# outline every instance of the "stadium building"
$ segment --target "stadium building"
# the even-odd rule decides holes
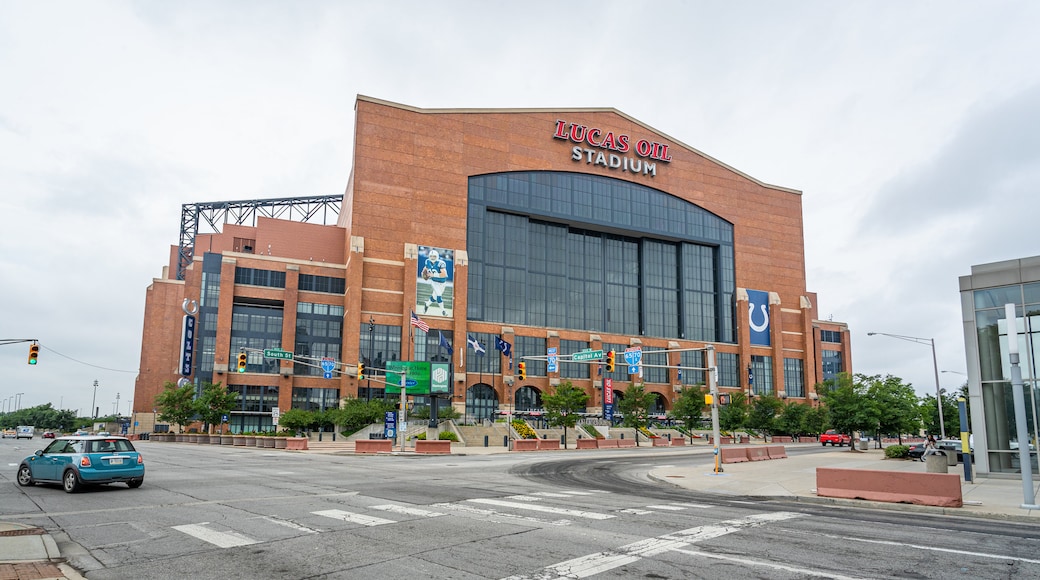
[[[606,398],[638,382],[655,395],[654,413],[665,415],[684,386],[705,384],[705,344],[715,345],[719,389],[811,403],[815,384],[852,369],[847,325],[818,319],[816,295],[806,290],[802,197],[797,190],[766,184],[614,109],[421,109],[361,96],[357,98],[352,171],[343,196],[207,202],[182,206],[180,242],[171,248],[169,267],[147,288],[141,364],[133,403],[143,430],[166,381],[220,382],[242,394],[229,422],[234,432],[271,429],[274,409],[328,409],[344,397],[384,397],[382,370],[403,360],[446,363],[438,388],[467,421],[481,421],[502,412],[538,411],[542,395],[564,380],[587,391],[591,413],[602,412]],[[576,363],[573,354],[589,350],[616,351],[616,369],[608,373],[601,359]],[[314,217],[331,212],[338,222],[314,223]],[[363,381],[356,377],[357,364],[366,366]],[[238,372],[239,353],[245,353],[244,372]],[[208,222],[214,231],[201,234],[200,223]]]

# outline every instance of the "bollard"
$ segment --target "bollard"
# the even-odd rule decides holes
[[[503,437],[503,446],[508,448],[509,446],[509,439],[508,435],[504,436]]]
[[[620,435],[620,439],[624,439],[624,433],[621,433]]]
[[[671,433],[668,433],[667,436],[667,440],[668,440],[670,444],[672,440],[672,436]]]
[[[561,445],[565,445],[566,444],[565,437],[566,436],[562,435],[560,437],[560,443]]]
[[[484,447],[489,447],[489,437],[490,436],[486,435],[484,437]]]

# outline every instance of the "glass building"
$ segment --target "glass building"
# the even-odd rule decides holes
[[[1025,412],[1033,472],[1038,473],[1036,449],[1037,445],[1040,405],[1040,393],[1038,389],[1038,365],[1040,361],[1040,257],[1026,258],[973,266],[971,275],[959,277],[968,372],[970,420],[977,468],[980,473],[1021,473],[1018,435],[1013,398],[1008,340],[1009,324],[1015,324],[1019,345],[1020,365],[1024,386]],[[1015,304],[1016,316],[1014,322],[1006,319],[1006,304]]]

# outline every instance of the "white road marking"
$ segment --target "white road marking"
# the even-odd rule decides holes
[[[275,517],[276,516],[265,516],[262,518],[266,521],[292,529],[298,531],[308,533],[319,533],[319,531],[296,523],[291,521]]]
[[[675,511],[684,511],[686,508],[682,506],[674,505],[649,505],[644,507],[648,509],[654,510]]]
[[[547,497],[558,498],[562,498],[569,497],[567,494],[554,492],[536,492],[529,495],[534,496]]]
[[[391,504],[383,505],[370,506],[370,509],[385,511],[395,513],[425,517],[436,517],[446,515],[442,513],[404,506]]]
[[[948,548],[944,548],[928,545],[914,545],[903,542],[899,542],[833,535],[829,534],[819,534],[825,537],[831,537],[846,540],[850,540],[868,543],[925,550],[971,556],[1036,564],[1040,564],[1040,560],[989,553],[978,552]]]
[[[768,514],[758,514],[739,519],[723,521],[718,524],[697,527],[643,540],[612,550],[591,554],[549,566],[533,576],[510,576],[504,580],[533,580],[547,578],[584,578],[597,574],[652,556],[669,551],[675,551],[688,548],[689,544],[729,534],[745,528],[757,527],[773,522],[802,517],[802,514],[787,512],[777,512]]]
[[[836,574],[832,572],[822,572],[818,570],[814,570],[794,567],[785,565],[739,557],[708,553],[695,549],[676,549],[675,552],[693,556],[727,561],[749,566],[760,566],[783,571],[790,572],[810,578],[814,577],[838,580],[868,580],[868,577],[853,577]]]
[[[502,507],[551,513],[574,517],[601,520],[614,518],[614,515],[591,512],[546,506],[535,504],[529,504],[491,499],[476,498],[467,500],[466,501]]]
[[[515,495],[511,496],[506,496],[506,499],[521,501],[527,501],[529,502],[540,501],[546,496],[537,497],[533,495]],[[554,497],[568,497],[561,494]]]
[[[385,519],[341,510],[323,510],[321,511],[311,512],[312,514],[331,518],[367,526],[372,526],[396,523],[394,520]]]
[[[498,518],[504,520],[516,520],[543,525],[549,525],[566,526],[572,523],[570,520],[564,519],[552,521],[533,517],[499,512],[495,510],[478,508],[462,504],[435,504],[430,507],[436,507],[444,509],[463,511],[476,514],[490,518]]]
[[[627,513],[637,515],[646,515],[656,513],[652,511],[634,508],[628,508],[626,509],[617,510],[621,513]]]
[[[680,502],[673,505],[675,505],[687,507],[705,509],[715,507],[709,504],[702,504],[686,502]]]
[[[173,529],[194,537],[222,548],[227,548],[254,544],[259,542],[242,535],[236,532],[221,532],[204,527],[210,522],[204,522],[199,524],[193,524],[173,526]]]

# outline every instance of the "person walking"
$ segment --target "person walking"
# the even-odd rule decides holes
[[[925,450],[920,459],[923,463],[925,461],[925,457],[931,454],[934,454],[938,452],[937,447],[937,443],[934,435],[929,434],[925,444]]]

